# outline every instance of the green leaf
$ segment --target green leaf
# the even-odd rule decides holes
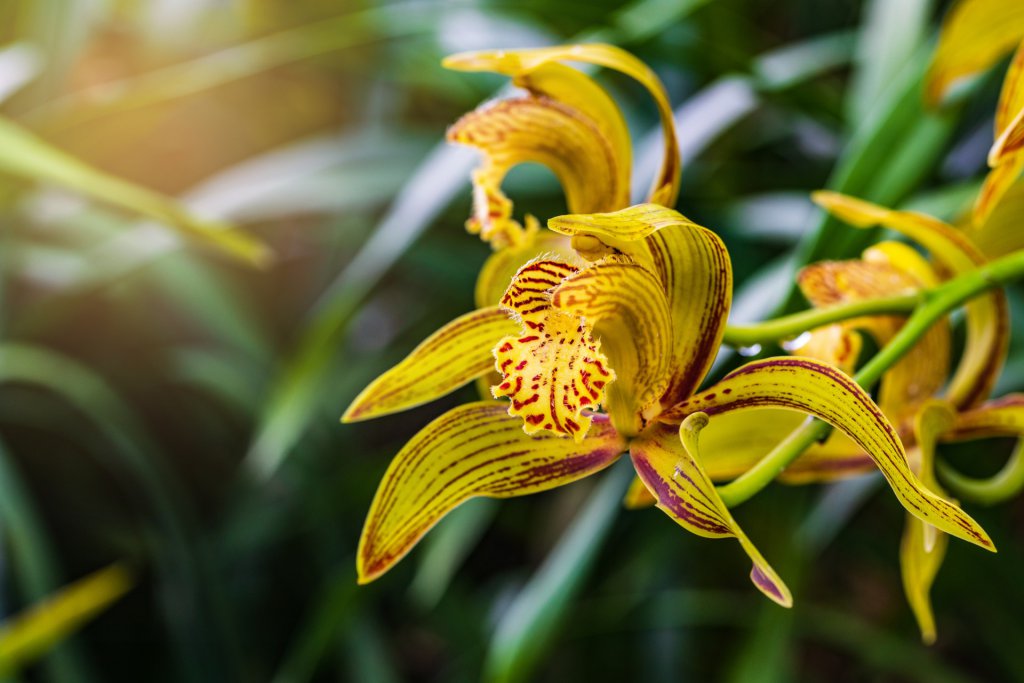
[[[0,117],[0,171],[30,181],[57,185],[155,220],[174,228],[183,234],[212,246],[242,261],[258,267],[267,266],[272,255],[268,246],[229,224],[201,219],[193,215],[171,198],[99,170],[52,146],[12,121]]]

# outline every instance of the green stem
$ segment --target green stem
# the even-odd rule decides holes
[[[853,379],[864,389],[870,390],[887,370],[902,358],[936,322],[967,301],[987,291],[1024,276],[1024,249],[991,262],[948,281],[924,294],[919,305],[905,324],[886,346],[858,371]],[[724,502],[731,507],[741,504],[765,487],[809,447],[827,436],[831,426],[815,418],[806,422],[745,473],[728,484],[717,488]]]
[[[723,340],[725,344],[736,347],[742,347],[771,342],[797,337],[807,331],[829,324],[871,315],[910,313],[921,303],[922,297],[918,294],[912,294],[846,303],[825,308],[808,310],[767,321],[748,325],[731,325],[726,327]]]
[[[1000,471],[988,479],[975,479],[962,474],[946,462],[937,461],[936,466],[940,476],[952,494],[958,498],[986,505],[993,505],[1004,502],[1016,496],[1024,486],[1024,440],[1018,442],[1008,461]]]

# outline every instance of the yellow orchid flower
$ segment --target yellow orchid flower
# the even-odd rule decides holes
[[[994,422],[1020,419],[1024,425],[1024,410],[1016,405],[1008,419],[1006,406],[999,402],[985,403],[1005,361],[1009,338],[1008,308],[1004,292],[994,290],[967,305],[965,350],[955,373],[949,377],[950,329],[948,320],[940,320],[922,337],[918,344],[883,376],[879,394],[879,405],[909,447],[911,466],[929,491],[946,498],[934,474],[934,449],[939,440],[960,441],[988,435]],[[798,281],[806,297],[816,308],[903,294],[913,294],[934,288],[944,275],[964,274],[987,260],[965,235],[952,226],[924,214],[892,210],[829,191],[813,195],[817,203],[856,227],[884,226],[915,241],[932,255],[934,267],[912,247],[889,241],[868,249],[860,260],[816,263],[802,270]],[[908,517],[900,554],[905,590],[926,643],[935,641],[935,626],[928,592],[945,554],[945,535],[912,515]],[[881,346],[901,328],[904,319],[896,316],[870,316],[837,323],[809,332],[810,342],[793,352],[824,360],[852,372],[859,343],[858,329],[870,333]],[[823,480],[865,471],[871,464],[870,458],[838,433],[797,460],[784,478],[794,481]],[[764,437],[782,438],[787,432],[784,416],[767,416],[746,429],[760,429]],[[717,444],[732,451],[731,465],[749,466],[755,455],[730,442]],[[946,385],[942,400],[936,399]]]
[[[720,346],[731,302],[732,273],[727,251],[718,236],[667,207],[678,193],[679,159],[670,109],[663,89],[648,67],[615,47],[589,45],[454,56],[445,63],[455,69],[496,71],[511,76],[527,95],[480,107],[451,127],[449,139],[480,148],[485,163],[474,173],[475,211],[466,226],[497,249],[482,269],[475,294],[480,308],[448,324],[364,390],[345,413],[344,422],[368,419],[428,402],[474,379],[490,375],[493,400],[470,403],[451,410],[424,428],[394,458],[371,505],[356,558],[359,581],[375,580],[401,559],[438,520],[468,498],[517,496],[551,489],[600,471],[628,452],[647,497],[683,527],[702,536],[737,538],[753,563],[751,579],[762,592],[782,605],[792,604],[789,590],[735,522],[704,467],[718,459],[700,433],[706,427],[753,409],[778,409],[814,416],[836,427],[881,470],[908,511],[935,527],[991,550],[991,542],[980,527],[958,507],[929,492],[913,473],[895,429],[863,389],[829,364],[810,359],[778,358],[749,363],[704,392],[697,392]],[[653,95],[666,134],[665,156],[648,203],[628,208],[629,139],[617,108],[599,86],[564,61],[584,62],[616,69],[640,81]],[[534,160],[550,167],[562,182],[572,214],[552,219],[544,232],[529,215],[524,226],[512,219],[512,204],[500,191],[500,183],[513,164]]]
[[[812,415],[834,425],[873,459],[907,510],[936,527],[989,549],[992,544],[981,528],[956,506],[927,491],[912,472],[896,432],[866,392],[833,366],[811,359],[773,358],[746,364],[714,386],[694,395],[717,352],[731,300],[731,267],[724,247],[716,235],[664,207],[647,203],[609,214],[571,215],[550,220],[550,229],[572,237],[580,255],[576,260],[537,259],[518,270],[500,303],[520,327],[494,348],[495,367],[503,376],[493,393],[511,400],[478,402],[455,408],[431,423],[398,453],[385,475],[370,510],[360,543],[357,566],[361,582],[373,580],[396,563],[439,519],[463,501],[476,496],[509,497],[550,489],[596,473],[628,451],[639,478],[659,507],[684,528],[705,537],[736,537],[753,562],[752,582],[769,597],[784,606],[792,603],[789,590],[731,517],[703,466],[715,458],[697,438],[706,424],[739,411],[776,408]]]
[[[525,227],[512,218],[512,202],[500,191],[501,182],[514,165],[533,161],[550,167],[562,183],[570,212],[588,213],[626,209],[630,194],[631,144],[623,116],[607,92],[585,73],[563,63],[578,62],[611,68],[635,79],[650,92],[660,115],[665,142],[661,168],[650,194],[650,201],[667,206],[674,203],[678,193],[680,161],[672,113],[664,87],[653,72],[632,54],[610,45],[590,44],[531,49],[456,54],[443,60],[446,67],[462,71],[490,71],[509,76],[525,93],[502,101],[486,103],[460,119],[447,133],[450,141],[475,147],[483,154],[483,165],[473,173],[474,210],[465,227],[490,243],[495,250],[482,267],[475,288],[476,311],[456,319],[431,336],[404,361],[366,388],[343,416],[344,422],[364,420],[408,409],[440,397],[477,378],[493,381],[491,350],[501,338],[514,333],[516,327],[498,305],[515,273],[527,262],[543,254],[576,259],[567,236],[540,228],[535,218],[526,215]]]

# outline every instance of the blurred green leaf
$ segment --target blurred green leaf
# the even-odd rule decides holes
[[[505,683],[530,679],[532,670],[546,650],[553,645],[553,637],[590,571],[593,563],[622,506],[621,502],[630,482],[635,475],[629,458],[624,458],[609,470],[537,572],[531,578],[500,617],[489,649],[485,673],[486,680]]]
[[[98,170],[46,143],[25,129],[8,120],[0,119],[0,171],[34,182],[51,183],[82,193],[90,197],[154,219],[213,246],[251,265],[265,266],[272,254],[267,246],[230,225],[201,219],[192,215],[172,199]]]
[[[128,591],[133,583],[132,577],[122,565],[112,565],[73,583],[22,613],[0,625],[0,675],[8,676],[32,662],[96,615],[106,609]]]

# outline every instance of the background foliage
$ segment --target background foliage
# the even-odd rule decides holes
[[[477,681],[482,676],[526,680],[923,681],[1024,680],[1022,506],[972,511],[1002,550],[994,556],[954,543],[934,593],[941,640],[925,649],[902,596],[896,555],[904,514],[871,476],[828,488],[773,487],[737,511],[738,518],[794,589],[796,608],[781,611],[750,588],[739,549],[686,535],[657,511],[618,512],[622,473],[499,505],[475,500],[443,522],[409,559],[370,587],[355,587],[354,553],[362,520],[389,458],[422,424],[474,393],[471,387],[429,406],[367,424],[340,426],[337,418],[358,390],[438,326],[472,307],[472,282],[488,248],[463,232],[473,154],[441,143],[446,125],[496,91],[502,79],[442,71],[439,59],[452,51],[599,39],[621,44],[655,67],[676,103],[685,167],[679,209],[725,238],[739,280],[733,321],[759,320],[789,302],[793,273],[803,259],[854,256],[871,236],[823,219],[808,201],[808,191],[826,186],[885,203],[923,207],[954,219],[972,197],[983,171],[1001,72],[992,74],[964,104],[938,113],[922,110],[919,84],[945,4],[928,0],[739,0],[527,1],[9,0],[0,5],[0,518],[0,609],[12,613],[71,580],[122,558],[137,568],[137,585],[125,598],[22,675],[26,681]],[[656,113],[635,83],[605,74],[634,131],[640,190],[657,166]],[[239,225],[274,249],[276,260],[260,269],[180,230],[203,232],[212,221]],[[515,170],[506,187],[520,209],[545,218],[565,211],[556,181],[542,169]],[[951,457],[977,474],[995,471],[1007,444],[985,441]],[[1013,351],[999,392],[1024,388],[1024,357]],[[70,169],[55,147],[87,163]],[[724,351],[717,373],[736,360]]]

